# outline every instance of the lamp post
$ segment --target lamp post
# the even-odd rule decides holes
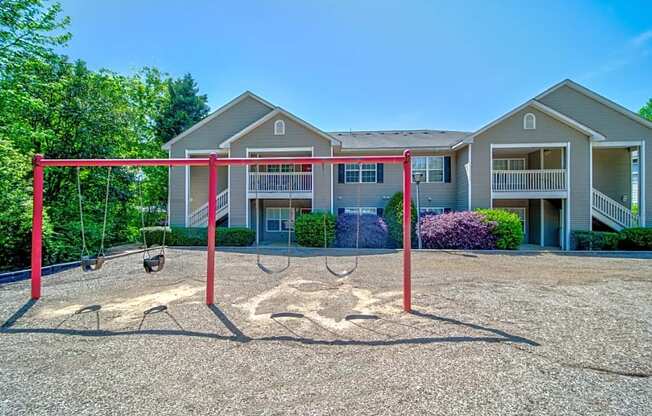
[[[413,180],[416,185],[416,198],[417,220],[417,233],[418,249],[422,249],[422,240],[420,230],[420,205],[419,188],[420,182],[422,182],[424,178],[424,173],[413,173]]]

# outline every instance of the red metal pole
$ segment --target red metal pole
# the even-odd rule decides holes
[[[210,305],[214,304],[214,285],[215,263],[216,214],[217,182],[217,155],[211,152],[209,162],[208,219],[207,227],[208,231],[207,252],[207,259],[206,304]]]
[[[42,255],[42,238],[43,192],[43,167],[39,164],[43,156],[36,154],[33,159],[33,165],[34,169],[33,178],[33,202],[32,235],[31,262],[31,299],[38,300],[41,296],[41,277]]]
[[[411,175],[411,154],[410,150],[404,150],[403,173],[404,179],[403,192],[403,307],[405,312],[411,312]]]

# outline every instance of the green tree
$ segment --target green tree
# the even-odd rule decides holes
[[[204,118],[209,113],[209,108],[206,95],[199,95],[199,90],[196,83],[190,74],[186,74],[181,78],[174,80],[168,78],[167,85],[169,101],[156,120],[156,127],[157,135],[161,143],[164,143],[171,139]]]
[[[69,17],[61,17],[61,6],[58,2],[46,8],[42,0],[1,0],[0,5],[0,68],[5,66],[9,63],[24,59],[42,59],[52,55],[53,47],[65,45],[72,35],[66,29],[70,22]]]
[[[403,192],[397,192],[388,201],[384,210],[384,218],[388,228],[389,236],[391,241],[396,247],[401,248],[403,247]],[[416,227],[417,213],[413,201],[411,201],[411,235],[413,245],[416,241]]]
[[[638,111],[640,115],[648,120],[652,121],[652,99],[649,99],[647,103]]]

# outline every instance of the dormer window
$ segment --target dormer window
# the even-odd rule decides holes
[[[283,120],[276,120],[274,124],[274,135],[285,135],[285,124]]]
[[[534,114],[532,113],[528,113],[524,115],[523,124],[523,128],[526,130],[532,130],[536,129],[536,118]]]

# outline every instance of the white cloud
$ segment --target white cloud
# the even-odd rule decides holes
[[[652,29],[650,29],[639,34],[631,39],[630,42],[633,46],[637,47],[641,47],[645,45],[646,43],[652,39]]]

